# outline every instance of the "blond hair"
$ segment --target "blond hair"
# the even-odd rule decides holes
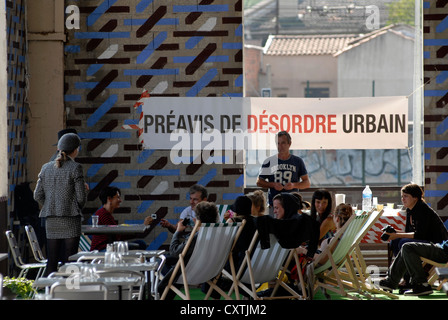
[[[353,212],[351,205],[342,203],[336,207],[334,215],[338,217],[339,217],[339,227],[342,227],[349,219],[352,216]]]
[[[262,214],[265,212],[266,208],[266,199],[263,191],[261,190],[257,190],[247,195],[251,200],[254,206],[259,208],[260,214]]]

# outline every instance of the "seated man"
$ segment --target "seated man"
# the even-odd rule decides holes
[[[186,233],[185,230],[187,226],[183,225],[183,220],[181,220],[177,223],[177,227],[170,244],[170,251],[166,258],[166,261],[162,273],[164,277],[159,284],[159,291],[161,297],[164,290],[168,284],[172,273],[179,258],[179,257],[188,241],[188,240],[192,233]],[[196,218],[203,223],[213,223],[217,222],[219,217],[217,208],[214,203],[203,201],[198,204],[195,208],[196,214]],[[186,265],[193,252],[195,246],[197,234],[196,233],[185,256],[185,263]],[[174,291],[170,291],[165,299],[170,300],[174,299],[175,295]]]
[[[190,225],[194,225],[193,221],[196,217],[195,208],[197,204],[203,201],[207,201],[208,194],[207,189],[200,185],[196,184],[191,186],[189,190],[190,200],[190,206],[185,208],[180,215],[180,220],[189,219],[190,221]],[[174,233],[176,230],[176,226],[172,224],[166,219],[161,219],[160,225],[165,228],[167,228],[170,232]]]
[[[113,216],[113,212],[120,207],[121,202],[121,197],[120,188],[108,186],[101,190],[99,197],[102,203],[102,207],[94,214],[98,216],[98,225],[118,225]],[[115,241],[121,241],[128,240],[121,236],[99,235],[93,235],[90,250],[92,251],[96,250],[101,251],[105,251],[107,247],[107,244],[112,243]],[[129,249],[146,249],[146,243],[142,240],[137,240],[129,243]],[[151,217],[146,217],[144,221],[144,225],[149,225],[153,222]]]
[[[386,279],[381,280],[379,284],[381,288],[392,291],[397,288],[400,281],[406,272],[409,272],[412,289],[403,293],[406,295],[414,295],[412,296],[428,295],[432,293],[432,288],[427,282],[427,275],[422,265],[421,257],[423,257],[439,263],[444,263],[448,262],[448,240],[446,240],[441,243],[436,244],[432,243],[408,242],[404,244],[389,269]]]

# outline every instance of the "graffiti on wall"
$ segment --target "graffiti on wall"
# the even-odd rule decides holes
[[[367,184],[376,185],[401,185],[402,182],[407,183],[412,180],[412,165],[408,150],[384,150],[374,149],[372,150],[328,150],[306,151],[293,151],[292,153],[301,157],[305,162],[313,187],[338,186],[361,186]],[[259,165],[248,165],[246,169],[247,183],[254,186],[258,173]],[[258,156],[252,152],[251,157]]]

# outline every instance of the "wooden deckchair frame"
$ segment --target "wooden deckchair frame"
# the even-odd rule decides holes
[[[335,235],[327,247],[316,259],[314,264],[315,268],[314,273],[316,277],[315,282],[315,291],[319,288],[327,289],[339,294],[354,299],[358,298],[349,294],[348,291],[355,291],[362,294],[358,281],[347,282],[347,278],[351,280],[358,278],[353,278],[356,273],[350,259],[351,249],[357,235],[370,215],[364,213],[359,215],[353,215]],[[339,269],[345,265],[348,272],[348,276],[341,273]],[[324,263],[320,265],[323,261]]]
[[[341,260],[334,272],[326,276],[325,280],[334,286],[337,285],[338,287],[337,293],[356,299],[356,297],[349,295],[345,290],[354,291],[369,298],[375,298],[375,294],[382,294],[394,299],[398,298],[397,296],[376,286],[373,282],[370,275],[367,271],[367,267],[360,248],[360,243],[367,233],[379,219],[383,213],[383,209],[380,212],[371,210],[371,212],[362,214],[368,219],[360,227],[358,232],[354,238],[353,242],[343,260]],[[341,270],[344,265],[346,270],[346,271]]]
[[[436,268],[446,268],[448,267],[448,263],[441,263],[422,257],[419,258],[422,260],[423,265],[431,265],[431,269],[429,271],[428,282],[431,286],[436,287],[435,282],[437,281],[438,277],[436,270]],[[444,280],[440,281],[439,280],[439,285],[437,286],[437,290],[442,290],[443,283],[447,281],[445,278]]]
[[[366,223],[360,231],[354,242],[351,250],[351,254],[352,260],[358,272],[351,277],[357,276],[357,280],[362,292],[370,298],[374,298],[374,296],[368,294],[382,294],[394,299],[398,298],[397,296],[387,291],[380,288],[379,286],[375,285],[371,278],[371,275],[367,271],[367,265],[365,261],[360,248],[360,244],[362,240],[369,231],[378,221],[384,212],[383,210],[379,211],[372,211]]]
[[[246,222],[244,219],[242,222],[229,224],[227,223],[221,223],[203,224],[198,220],[197,220],[189,238],[182,252],[179,256],[179,259],[175,266],[167,286],[162,295],[161,300],[164,300],[169,290],[173,290],[176,294],[184,300],[191,300],[190,290],[187,275],[187,265],[185,262],[185,257],[191,245],[195,234],[199,232],[204,228],[237,228],[237,229],[233,237],[229,239],[223,239],[224,242],[230,240],[231,245],[227,251],[223,253],[229,261],[231,266],[233,263],[232,251],[242,231]],[[213,290],[215,290],[221,294],[226,300],[231,300],[230,296],[226,294],[223,290],[216,285],[217,281],[221,274],[225,263],[228,260],[224,260],[224,264],[219,269],[221,270],[216,270],[216,275],[214,278],[203,281],[211,285],[204,299],[207,300],[210,296]],[[194,250],[188,262],[188,265],[199,263],[195,260],[196,252],[201,250],[201,246],[200,239],[197,239]],[[178,273],[180,270],[180,279],[176,282],[180,282],[183,286],[185,293],[176,287],[175,281],[179,277]]]
[[[301,295],[285,283],[282,280],[289,264],[294,258],[297,265],[301,266],[295,249],[281,249],[287,251],[286,254],[282,254],[284,262],[279,261],[279,267],[272,276],[271,281],[275,281],[273,292],[270,297],[258,297],[257,292],[257,286],[258,284],[257,279],[258,275],[256,273],[252,257],[260,252],[253,252],[256,250],[266,250],[264,253],[264,257],[269,256],[272,252],[268,250],[275,250],[274,246],[277,245],[277,241],[274,235],[270,234],[271,240],[271,247],[267,249],[261,249],[258,243],[259,232],[256,230],[249,247],[245,252],[245,256],[236,276],[231,276],[228,272],[224,271],[223,274],[234,281],[228,295],[231,295],[235,291],[236,300],[240,300],[240,295],[239,288],[240,288],[251,296],[255,300],[288,299],[306,299],[305,283],[300,269],[298,273],[303,295]],[[276,296],[276,292],[280,286],[286,290],[291,296]],[[250,280],[247,284],[240,281],[247,271]],[[258,263],[262,264],[264,260],[259,260]]]

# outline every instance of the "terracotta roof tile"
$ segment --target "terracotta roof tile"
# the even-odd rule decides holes
[[[343,49],[350,42],[359,37],[358,35],[350,34],[343,34],[341,35],[300,35],[296,36],[292,35],[278,35],[270,36],[265,46],[265,54],[268,55],[288,56],[293,55],[331,55]]]

